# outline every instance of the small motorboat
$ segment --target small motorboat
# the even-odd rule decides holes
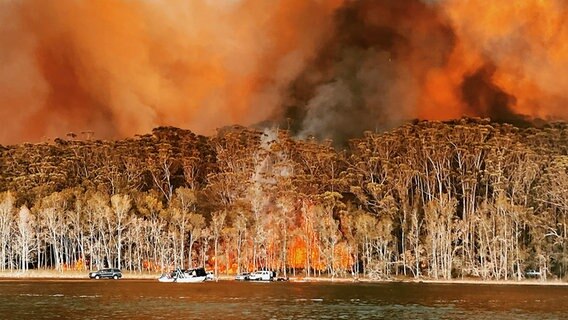
[[[177,269],[169,273],[162,274],[158,279],[159,282],[164,282],[187,283],[194,283],[203,282],[207,279],[207,274],[204,268],[198,268],[186,270],[179,268],[175,268]]]

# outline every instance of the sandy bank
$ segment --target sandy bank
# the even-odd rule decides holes
[[[544,281],[536,279],[524,279],[520,281],[514,280],[497,280],[463,279],[442,280],[428,279],[401,278],[382,280],[376,280],[364,278],[355,279],[350,277],[348,278],[337,277],[333,278],[327,277],[289,277],[289,282],[326,282],[349,283],[405,283],[428,284],[445,284],[452,285],[457,284],[480,285],[529,285],[552,286],[568,286],[568,283],[557,279]],[[68,279],[72,280],[89,279],[88,275],[88,271],[66,271],[44,270],[29,270],[25,272],[17,271],[0,271],[0,281],[3,279],[43,279],[60,280]],[[143,272],[143,273],[123,271],[123,279],[142,280],[156,280],[160,275],[160,273],[150,272]],[[234,275],[221,275],[217,278],[221,281],[234,281]]]
[[[5,279],[9,278],[16,279],[41,279],[39,278],[48,279],[89,279],[89,271],[66,271],[44,270],[29,270],[24,272],[18,271],[0,271],[0,279]],[[124,272],[123,270],[123,279],[156,279],[161,275],[158,273],[146,273]]]

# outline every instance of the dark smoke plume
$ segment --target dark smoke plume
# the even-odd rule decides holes
[[[335,13],[333,35],[319,51],[317,57],[291,85],[287,116],[294,119],[294,128],[301,136],[312,135],[321,138],[330,138],[340,143],[346,139],[360,134],[365,130],[385,130],[415,116],[422,85],[429,70],[441,67],[446,63],[454,45],[454,35],[447,19],[441,16],[436,6],[428,5],[418,0],[406,1],[384,1],[364,0],[348,2]]]

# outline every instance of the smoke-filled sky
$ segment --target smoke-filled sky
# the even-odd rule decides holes
[[[358,135],[365,129],[384,130],[410,119],[449,119],[464,116],[490,117],[497,121],[526,122],[534,118],[565,119],[568,115],[568,31],[568,3],[563,0],[468,0],[167,0],[91,0],[0,0],[0,144],[43,141],[68,134],[92,131],[96,138],[121,138],[147,132],[159,125],[179,126],[206,135],[225,125],[251,125],[268,122],[289,126],[300,136],[311,135],[339,140]]]

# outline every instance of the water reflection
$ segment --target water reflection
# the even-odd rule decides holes
[[[400,283],[369,284],[365,283],[252,283],[232,281],[213,283],[185,284],[127,280],[113,281],[0,281],[0,313],[4,319],[60,319],[78,318],[101,319],[169,319],[174,318],[195,319],[421,319],[560,319],[568,317],[568,305],[564,304],[568,296],[568,287],[416,284]]]

